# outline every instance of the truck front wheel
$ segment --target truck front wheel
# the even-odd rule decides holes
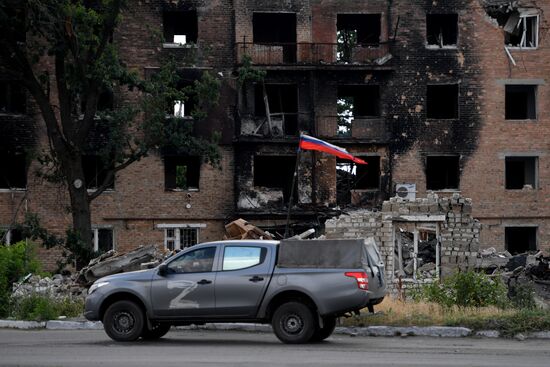
[[[103,323],[105,331],[109,337],[116,341],[134,341],[140,337],[144,328],[144,314],[140,307],[135,303],[131,301],[118,301],[109,306],[103,317]]]
[[[275,335],[284,343],[291,344],[299,344],[309,342],[317,328],[317,323],[311,309],[301,302],[292,301],[280,305],[273,314],[272,324]]]

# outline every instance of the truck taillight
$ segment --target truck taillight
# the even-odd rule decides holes
[[[363,290],[368,290],[368,275],[364,272],[347,272],[346,271],[345,276],[350,277],[352,277],[356,279],[358,288],[362,289]]]

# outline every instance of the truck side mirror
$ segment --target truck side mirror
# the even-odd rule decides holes
[[[164,263],[160,265],[158,269],[158,274],[161,276],[165,276],[167,272],[167,264]]]

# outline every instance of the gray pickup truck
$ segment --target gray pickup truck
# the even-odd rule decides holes
[[[356,313],[381,301],[385,294],[384,266],[373,239],[363,240],[263,241],[249,240],[210,242],[191,247],[171,257],[154,269],[112,275],[99,279],[90,287],[85,309],[85,317],[90,320],[102,320],[107,335],[117,341],[132,341],[139,338],[156,339],[165,335],[172,325],[181,325],[232,322],[271,323],[275,334],[283,343],[303,343],[320,341],[330,336],[335,327],[337,317]]]

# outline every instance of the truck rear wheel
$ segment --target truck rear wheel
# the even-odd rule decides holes
[[[301,302],[292,301],[280,305],[273,314],[272,324],[275,335],[284,343],[291,344],[297,344],[306,343],[310,341],[317,327],[317,323],[311,309]]]
[[[131,301],[117,301],[108,307],[108,308],[104,315],[103,320],[104,329],[109,337],[116,341],[133,341],[137,339],[141,336],[144,326],[144,314],[140,307],[135,303]]]
[[[332,316],[328,316],[330,317],[324,317],[323,320],[323,327],[321,328],[317,328],[317,329],[313,335],[311,341],[314,342],[320,342],[324,340],[330,336],[334,331],[336,326],[336,318]]]

